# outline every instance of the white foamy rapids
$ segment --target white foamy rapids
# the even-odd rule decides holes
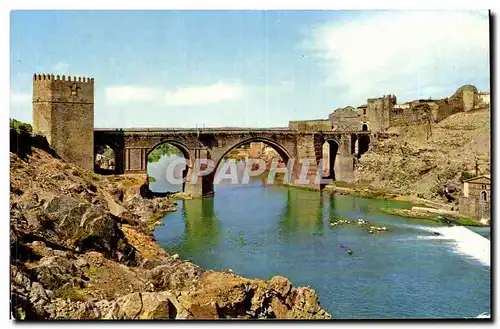
[[[474,258],[486,265],[490,267],[490,253],[491,245],[490,240],[464,227],[458,226],[452,227],[425,227],[427,231],[437,232],[441,234],[443,238],[452,240],[457,252]]]
[[[491,317],[490,313],[486,312],[484,312],[475,317],[478,318],[489,318]]]

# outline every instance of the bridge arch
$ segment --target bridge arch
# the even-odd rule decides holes
[[[165,139],[155,144],[154,146],[147,150],[146,155],[146,172],[149,176],[148,166],[149,168],[149,158],[152,152],[162,145],[168,144],[173,146],[177,148],[180,152],[186,161],[186,165],[182,172],[183,183],[182,184],[182,191],[185,191],[186,178],[193,166],[194,158],[191,151],[188,146],[181,142],[175,139]],[[170,191],[164,191],[167,192],[172,192]]]
[[[329,178],[335,180],[335,162],[339,150],[341,145],[339,140],[333,137],[325,139],[322,145],[322,157],[324,166],[323,171],[323,178]]]
[[[150,153],[160,146],[164,144],[170,144],[178,148],[187,160],[188,160],[190,164],[192,160],[192,155],[190,150],[185,144],[174,139],[167,139],[159,142],[149,149],[146,154],[147,158],[150,154]]]
[[[94,135],[93,148],[93,152],[94,172],[100,174],[123,174],[125,170],[124,165],[124,144],[123,135],[119,133],[114,133],[108,134],[100,132],[95,132]],[[99,162],[103,154],[106,149],[110,149],[114,155],[114,160],[113,167],[111,170],[110,166],[106,169],[102,168]]]
[[[277,142],[268,138],[255,136],[256,137],[251,137],[238,142],[234,144],[227,148],[224,152],[217,160],[215,167],[217,169],[221,161],[233,150],[243,145],[248,144],[254,142],[261,142],[272,147],[282,158],[285,162],[289,160],[291,156],[287,150],[281,145]]]
[[[107,144],[97,145],[94,148],[94,172],[104,175],[116,174],[118,170],[117,170],[116,166],[117,158],[117,153],[118,147],[112,143],[105,143]]]
[[[274,149],[286,164],[292,157],[289,151],[277,141],[268,138],[257,136],[246,138],[230,145],[229,147],[225,147],[221,155],[214,159],[214,168],[210,178],[212,186],[215,176],[218,171],[223,160],[229,153],[237,148],[246,144],[257,142],[261,142],[271,147]]]

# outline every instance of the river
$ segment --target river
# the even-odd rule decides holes
[[[447,234],[449,228],[429,221],[408,219],[379,212],[380,207],[410,207],[404,203],[321,193],[263,184],[261,180],[255,178],[250,185],[233,185],[222,183],[216,186],[214,196],[178,202],[178,210],[163,217],[164,226],[155,228],[155,237],[159,244],[171,254],[179,254],[181,258],[190,260],[204,268],[218,270],[231,269],[242,276],[268,279],[277,274],[288,277],[295,286],[311,286],[318,294],[321,305],[336,319],[453,318],[475,317],[484,312],[489,313],[491,288],[489,258],[472,250],[470,245]],[[389,227],[390,231],[371,235],[358,226],[330,227],[329,222],[332,216],[340,216],[354,220],[361,218]],[[489,239],[489,228],[474,229]],[[152,189],[160,189],[162,182],[151,184]],[[436,236],[433,231],[439,231],[442,235]],[[354,254],[346,254],[349,247]]]

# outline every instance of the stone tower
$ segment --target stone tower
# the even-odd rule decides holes
[[[94,78],[70,77],[42,74],[34,74],[33,79],[33,134],[44,135],[51,146],[61,158],[76,164],[88,170],[93,170],[93,142],[94,120]]]
[[[375,98],[371,98],[367,99],[367,116],[369,129],[374,133],[385,132],[389,127],[391,123],[391,116],[394,107],[397,103],[397,99],[395,95],[384,95],[383,97]]]

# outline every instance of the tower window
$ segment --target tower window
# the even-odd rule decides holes
[[[74,84],[70,87],[71,89],[71,95],[73,96],[77,96],[78,94],[78,90],[81,89],[80,87],[75,84]]]

